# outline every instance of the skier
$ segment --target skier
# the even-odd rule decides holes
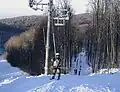
[[[76,60],[76,65],[77,73],[76,71],[77,75],[80,75],[81,71],[81,57],[79,53]]]
[[[77,69],[78,61],[76,59],[77,57],[75,55],[74,62],[74,74],[77,75]]]
[[[56,73],[58,73],[58,79],[57,80],[61,79],[60,78],[61,71],[60,66],[61,68],[60,60],[61,62],[60,58],[60,54],[58,53],[56,53],[56,57],[54,58],[53,59],[53,74],[52,79],[56,79],[55,78]]]
[[[86,53],[84,48],[82,48],[82,51],[78,54],[77,58],[76,62],[77,60],[77,75],[81,75],[83,72],[82,73],[85,63],[86,65],[85,61],[86,63],[86,58],[85,53]]]
[[[82,48],[82,50],[79,55],[79,61],[80,59],[78,66],[79,66],[78,70],[79,68],[78,76],[79,74],[83,76],[84,75],[85,75],[89,74],[91,70],[90,71],[90,66],[88,64],[87,55],[85,49],[86,48]]]

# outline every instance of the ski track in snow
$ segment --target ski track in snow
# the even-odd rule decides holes
[[[70,92],[111,92],[109,89],[101,88],[102,89],[98,88],[100,89],[94,88],[90,88],[86,86],[82,85],[78,87],[72,87],[74,88],[70,89]]]
[[[58,81],[53,81],[46,84],[44,85],[31,90],[29,92],[120,92],[119,88],[117,84],[118,82],[116,84],[114,82],[113,85],[111,84],[108,81],[110,81],[110,80],[113,81],[113,80],[111,80],[112,79],[112,77],[110,78],[110,80],[106,80],[107,78],[105,78],[105,76],[103,78],[105,78],[106,81],[103,80],[103,81],[98,81],[95,79],[96,77],[93,78],[92,77],[88,78],[86,75],[85,77],[80,77],[78,76],[78,77],[75,77],[75,76],[70,76],[69,74],[68,76],[63,76],[64,78]],[[71,81],[70,79],[66,80],[67,77],[76,78],[76,79],[72,79]],[[78,80],[78,78],[82,78],[82,79]],[[102,77],[100,76],[100,78]],[[93,83],[91,81],[93,81]],[[117,90],[116,88],[118,88]],[[92,80],[95,80],[95,81]],[[78,81],[77,81],[78,80]],[[74,82],[75,81],[75,82]],[[95,81],[96,81],[96,82]],[[89,82],[90,82],[90,83]],[[87,84],[88,83],[88,84]],[[113,86],[114,85],[114,86]]]
[[[15,78],[11,78],[13,77],[6,79],[2,82],[0,82],[0,87],[4,85],[9,84],[18,79],[20,77]]]
[[[27,92],[50,92],[50,89],[51,91],[54,87],[54,85],[55,81],[48,83],[43,85],[43,86],[33,89]]]
[[[60,86],[62,85],[54,86],[57,85],[55,82],[51,82],[49,83],[44,85],[38,88],[33,89],[30,91],[27,92],[118,92],[114,89],[110,90],[110,88],[108,87],[97,87],[99,88],[92,86],[94,87],[89,87],[89,85],[82,85],[75,87],[67,88],[64,86]]]

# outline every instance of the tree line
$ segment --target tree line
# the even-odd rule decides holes
[[[119,44],[120,38],[120,1],[118,0],[90,0],[89,6],[91,11],[90,12],[92,15],[92,23],[90,24],[89,25],[88,29],[86,33],[86,45],[88,53],[88,58],[89,60],[92,64],[93,72],[97,72],[99,69],[106,68],[108,69],[113,68],[118,68],[120,65],[119,55],[120,47],[119,48],[120,42]]]

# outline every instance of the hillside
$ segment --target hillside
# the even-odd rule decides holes
[[[19,33],[24,32],[25,29],[13,27],[14,26],[3,24],[4,23],[0,23],[0,47],[3,48],[4,46],[4,44],[11,36],[21,34]]]
[[[39,25],[41,21],[44,17],[45,16],[23,16],[21,17],[9,18],[5,19],[1,19],[0,22],[0,47],[2,47],[3,49],[4,45],[4,44],[11,36],[18,35],[23,32],[29,29],[35,28],[40,26]]]
[[[11,18],[1,19],[0,22],[7,25],[12,26],[16,28],[25,29],[29,29],[33,27],[34,28],[37,26],[39,26],[39,24],[44,17],[45,19],[45,16],[20,16],[22,17],[17,17]]]
[[[42,19],[46,17],[47,16],[23,16],[19,17],[9,18],[4,19],[0,19],[0,22],[4,24],[13,26],[17,28],[29,28],[33,27],[38,26]],[[88,13],[84,13],[82,14],[74,15],[72,21],[73,19],[72,23],[74,24],[75,23],[77,25],[87,24],[90,23],[91,19],[92,16]]]
[[[0,19],[0,42],[1,46],[0,47],[3,47],[3,45],[11,36],[22,33],[23,32],[26,30],[34,28],[39,27],[39,25],[43,18],[44,20],[45,16],[20,16],[22,17],[8,18],[4,19]],[[91,15],[87,13],[83,14],[81,14],[75,15],[73,16],[72,23],[77,30],[77,31],[76,35],[77,34],[81,32],[85,32],[85,28],[89,25],[86,25],[91,22]]]

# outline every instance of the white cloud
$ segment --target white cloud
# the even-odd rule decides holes
[[[71,4],[72,4],[73,7],[77,14],[80,13],[85,13],[86,11],[86,5],[88,2],[88,0],[72,0]]]

